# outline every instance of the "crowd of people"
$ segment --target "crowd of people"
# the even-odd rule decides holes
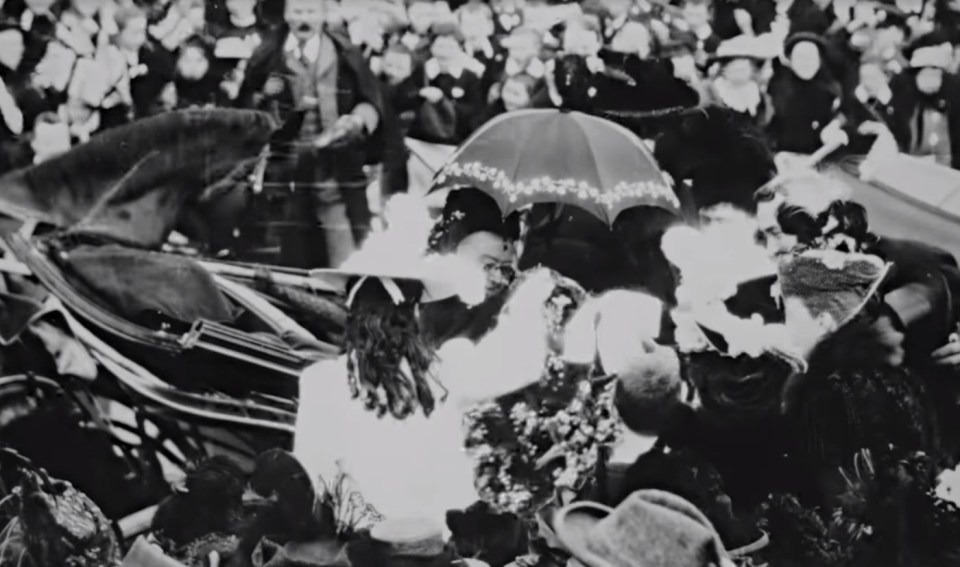
[[[230,564],[454,565],[472,557],[491,565],[823,565],[955,565],[960,558],[960,489],[953,486],[959,450],[956,373],[960,364],[960,270],[954,257],[931,243],[886,238],[838,179],[775,162],[772,154],[812,154],[824,147],[865,154],[879,139],[941,166],[960,168],[956,77],[960,6],[942,1],[802,0],[603,0],[564,3],[512,0],[475,1],[243,0],[5,0],[0,25],[2,168],[11,169],[42,162],[118,126],[164,111],[225,105],[270,112],[279,124],[258,179],[240,189],[254,193],[235,256],[302,267],[344,266],[343,356],[320,361],[302,373],[293,452],[271,451],[259,459],[252,477],[215,458],[188,474],[187,487],[163,501],[151,526],[165,553],[191,565],[213,565],[211,535]],[[636,206],[608,224],[557,203],[539,203],[507,217],[490,195],[470,186],[450,192],[437,220],[418,209],[431,229],[395,225],[367,239],[375,203],[368,190],[374,179],[379,196],[424,190],[408,165],[412,147],[455,148],[500,115],[528,108],[578,110],[623,122],[653,143],[655,159],[696,214]],[[430,287],[450,274],[418,272],[425,250],[466,262],[486,285],[475,302]],[[739,142],[730,149],[718,131],[698,134],[695,120],[664,128],[685,111],[731,120]],[[137,544],[130,556],[142,553],[156,560],[160,548]],[[359,269],[379,242],[394,246]],[[261,497],[251,513],[242,486]]]
[[[269,110],[283,120],[303,119],[285,167],[273,168],[267,186],[304,185],[292,204],[268,206],[270,218],[250,221],[264,230],[248,229],[250,259],[264,259],[256,251],[285,249],[271,260],[294,265],[338,265],[366,234],[372,216],[364,188],[375,178],[386,195],[425,182],[409,175],[403,138],[452,148],[497,114],[532,107],[566,107],[608,112],[654,111],[716,103],[740,113],[776,151],[812,153],[826,142],[864,152],[878,135],[889,133],[901,150],[950,166],[957,165],[955,81],[958,12],[949,2],[900,2],[787,0],[739,2],[607,0],[573,3],[507,0],[450,3],[443,1],[274,2],[258,0],[6,0],[0,20],[1,169],[8,170],[44,160],[117,125],[171,109],[235,106]],[[301,242],[309,230],[328,241],[321,253],[307,250]],[[301,228],[270,231],[271,222]],[[325,97],[327,86],[339,94]]]

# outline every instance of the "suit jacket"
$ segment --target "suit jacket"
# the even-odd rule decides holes
[[[359,103],[367,103],[375,109],[379,116],[379,124],[361,148],[364,164],[383,163],[385,169],[391,169],[405,160],[405,152],[397,118],[387,102],[380,83],[373,74],[362,55],[341,32],[326,30],[336,47],[338,58],[338,109],[341,114],[349,114]],[[250,60],[245,78],[238,97],[238,104],[243,107],[260,109],[273,113],[280,121],[285,122],[294,116],[297,106],[294,95],[294,70],[287,65],[284,45],[290,31],[284,26],[267,36]],[[266,85],[272,79],[278,79],[282,86],[279,92],[267,92]],[[398,188],[387,188],[388,193]]]

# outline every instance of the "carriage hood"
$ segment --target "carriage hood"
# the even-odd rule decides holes
[[[0,214],[22,221],[34,221],[73,231],[99,236],[136,247],[156,248],[166,240],[184,209],[207,192],[245,177],[279,128],[269,114],[245,110],[217,109],[183,111],[159,115],[108,131],[60,156],[34,166],[14,171],[0,177]]]

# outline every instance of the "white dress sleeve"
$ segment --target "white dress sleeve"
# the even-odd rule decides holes
[[[301,390],[293,451],[314,480],[319,490],[332,486],[337,488],[337,497],[352,498],[354,508],[360,500],[385,518],[428,519],[443,527],[447,510],[464,508],[479,500],[473,485],[473,464],[463,449],[462,416],[459,409],[448,403],[441,404],[428,419],[419,413],[404,420],[398,420],[388,415],[381,418],[350,397],[344,359],[317,363],[301,375]]]

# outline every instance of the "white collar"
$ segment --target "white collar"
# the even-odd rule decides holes
[[[504,71],[507,76],[511,77],[520,74],[526,74],[536,79],[540,79],[544,77],[546,73],[546,66],[540,59],[536,58],[532,59],[526,68],[520,68],[520,65],[515,60],[508,58],[505,65]]]
[[[319,58],[321,46],[321,41],[320,34],[317,34],[312,37],[301,47],[300,41],[291,32],[284,46],[284,52],[299,60],[305,58],[311,63],[316,63]]]
[[[858,101],[862,103],[867,103],[871,98],[862,85],[858,85],[854,90],[854,94]],[[875,99],[882,104],[889,104],[892,99],[892,92],[889,86],[883,89]]]
[[[424,70],[429,80],[433,80],[443,72],[440,63],[434,58],[430,58],[424,65]],[[461,65],[455,65],[445,71],[455,79],[460,79],[463,73],[464,67]]]
[[[257,19],[256,14],[250,14],[249,17],[237,19],[231,16],[230,19],[231,24],[237,28],[242,29],[248,28],[253,26],[257,24]]]

